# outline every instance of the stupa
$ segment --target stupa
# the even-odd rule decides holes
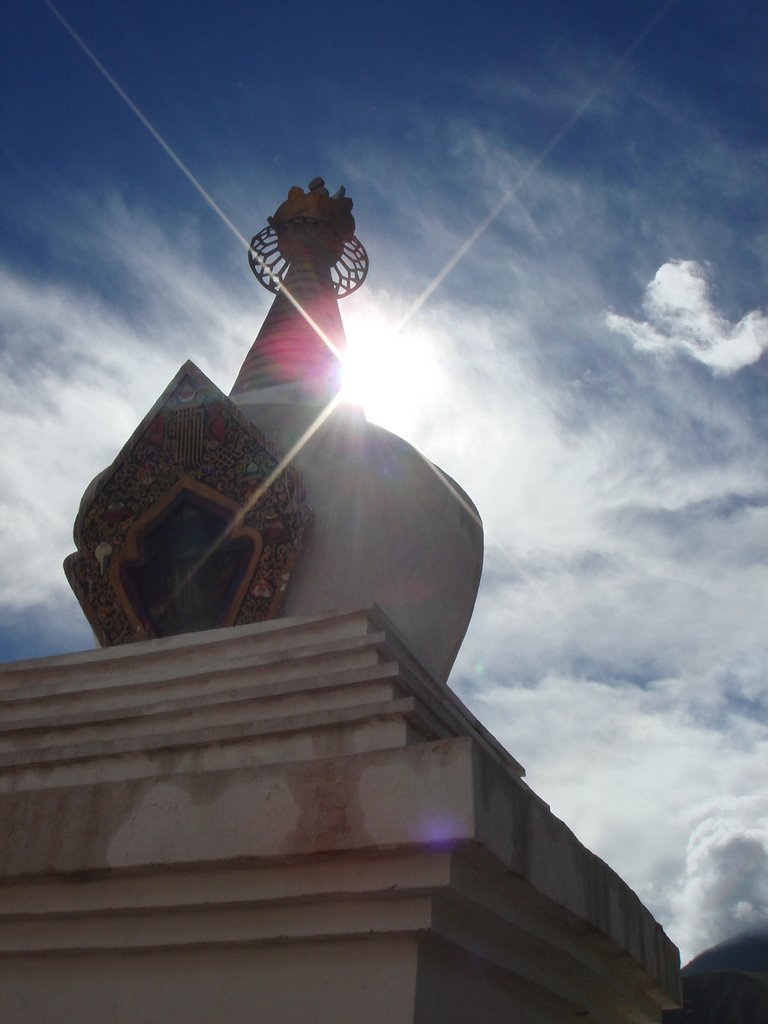
[[[523,781],[523,770],[445,684],[472,612],[482,570],[481,517],[461,487],[406,442],[372,423],[339,396],[339,375],[346,343],[337,301],[364,283],[369,264],[344,189],[331,196],[319,177],[305,190],[295,187],[249,246],[250,269],[276,297],[228,397],[192,363],[185,363],[113,462],[86,490],[75,524],[75,551],[65,571],[101,646],[99,650],[0,666],[2,876],[0,981],[7,1020],[27,1024],[92,1021],[202,1024],[279,1021],[283,1024],[526,1022],[533,1024],[652,1022],[679,999],[677,951],[625,883],[580,843]]]
[[[250,245],[249,263],[259,281],[277,295],[227,399],[191,362],[184,365],[111,466],[87,489],[74,527],[78,551],[64,563],[67,576],[101,644],[111,645],[192,631],[379,604],[417,658],[439,682],[446,679],[470,619],[482,569],[482,525],[477,510],[460,487],[403,440],[366,420],[359,409],[340,400],[341,359],[347,346],[337,301],[359,287],[367,275],[368,258],[356,235],[351,201],[342,191],[331,198],[321,178],[313,180],[307,193],[296,186]]]

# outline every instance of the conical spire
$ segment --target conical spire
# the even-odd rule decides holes
[[[262,284],[278,294],[245,360],[232,390],[233,395],[283,384],[302,383],[310,394],[327,394],[339,388],[339,356],[347,346],[337,301],[363,283],[368,267],[366,252],[354,235],[355,223],[351,212],[352,200],[345,196],[343,187],[331,198],[320,177],[311,182],[307,194],[299,187],[291,187],[287,199],[269,220],[269,226],[252,239],[249,255],[250,266]]]

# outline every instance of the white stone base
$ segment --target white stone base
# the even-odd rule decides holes
[[[578,841],[521,780],[522,771],[448,689],[433,682],[409,655],[377,608],[360,612],[277,622],[4,666],[0,670],[0,836],[0,951],[1,1019],[9,1024],[156,1024],[310,1024],[516,1022],[528,1024],[655,1022],[678,995],[677,951],[626,885]]]

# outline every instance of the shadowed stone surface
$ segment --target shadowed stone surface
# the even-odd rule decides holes
[[[522,780],[522,770],[452,693],[423,670],[379,609],[237,627],[0,667],[0,813],[3,901],[0,916],[0,983],[14,1023],[46,1024],[55,1005],[57,1023],[97,1019],[115,1024],[180,1019],[198,1024],[279,1020],[283,1022],[462,1024],[480,1007],[487,1021],[562,1024],[577,1017],[601,1024],[658,1023],[662,1007],[675,1005],[678,981],[676,950],[622,879],[582,846]]]

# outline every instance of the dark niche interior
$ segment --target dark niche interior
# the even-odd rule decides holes
[[[159,637],[214,628],[226,624],[235,598],[253,557],[254,541],[246,536],[231,538],[232,517],[230,512],[188,491],[182,491],[175,499],[137,538],[138,557],[123,564],[120,574],[125,593],[148,634]]]

